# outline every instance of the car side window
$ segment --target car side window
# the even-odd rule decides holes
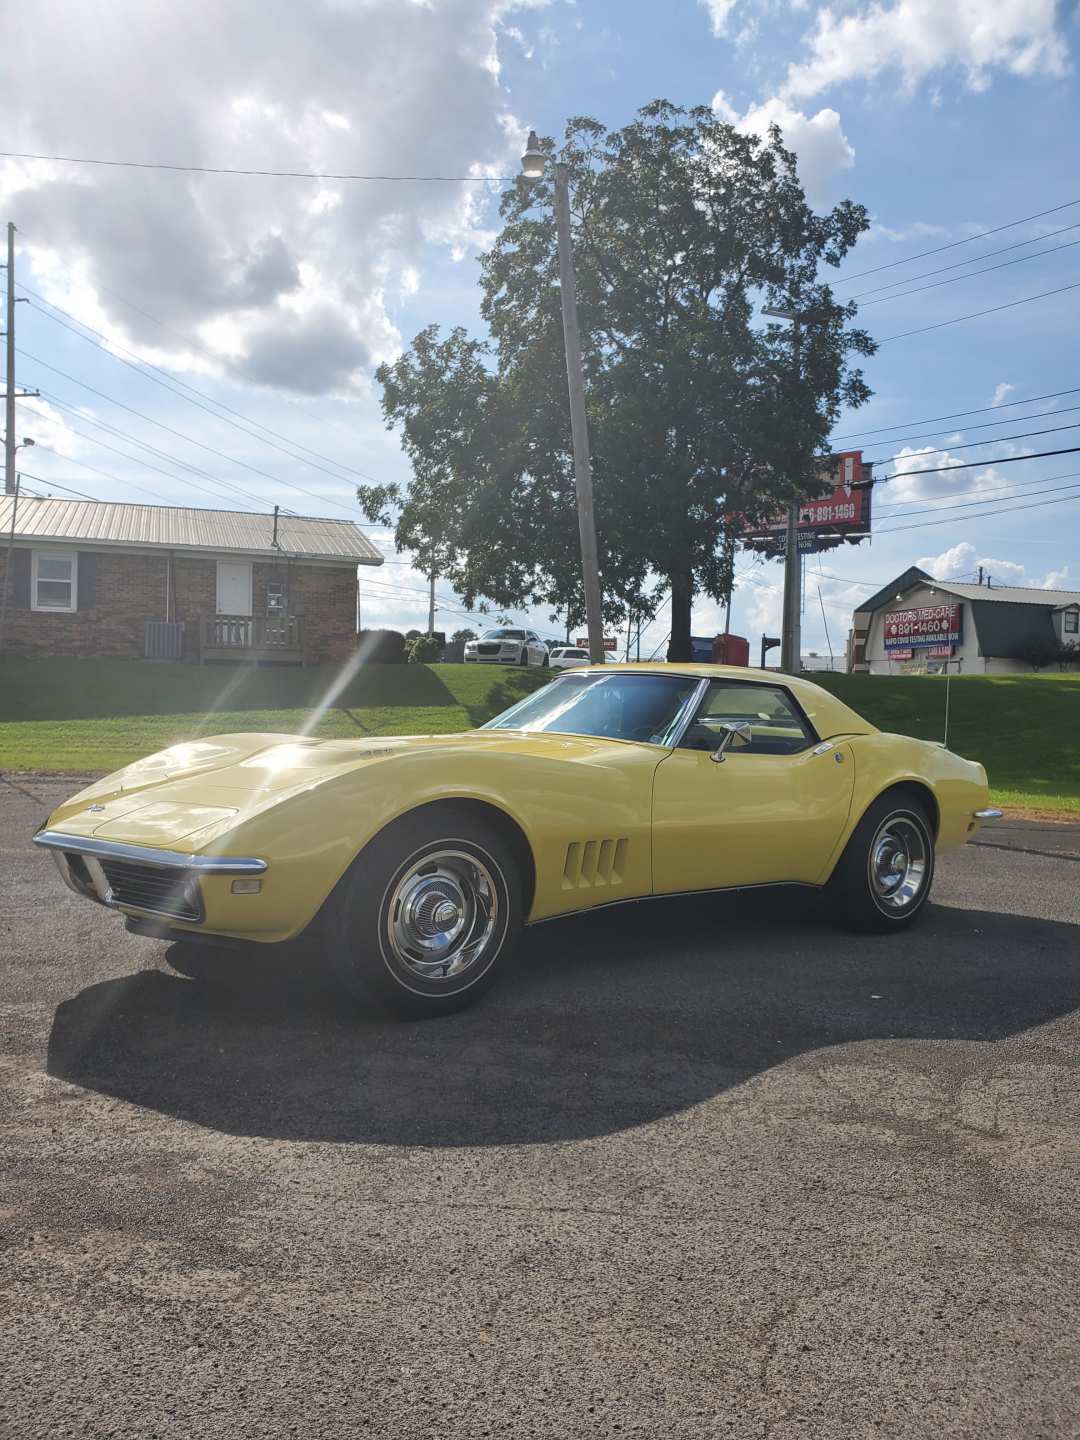
[[[717,748],[723,736],[723,725],[728,722],[746,722],[750,724],[752,737],[750,745],[732,753],[784,755],[795,754],[811,745],[817,738],[789,695],[780,687],[755,683],[722,680],[711,684],[683,738],[680,747],[711,752]]]

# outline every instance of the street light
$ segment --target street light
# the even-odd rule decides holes
[[[569,197],[569,173],[566,164],[557,161],[554,166],[555,213],[559,255],[561,304],[568,386],[583,580],[590,661],[597,665],[604,662],[603,629],[591,469],[571,237]],[[548,158],[542,149],[536,131],[530,131],[522,162],[522,173],[529,181],[543,178]]]
[[[787,515],[783,601],[781,636],[781,669],[787,673],[798,673],[801,667],[801,557],[798,546],[799,530],[798,526],[800,503],[797,496],[788,506]],[[804,313],[792,307],[766,306],[762,311],[763,315],[791,322],[792,348],[796,378],[801,378],[800,356],[801,328]]]

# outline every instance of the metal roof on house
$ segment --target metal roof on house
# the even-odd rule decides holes
[[[1058,608],[1080,602],[1080,592],[1055,589],[1039,589],[1026,587],[988,586],[971,583],[959,583],[948,581],[931,581],[935,588],[972,601],[1029,604]]]
[[[922,569],[912,566],[895,580],[867,599],[856,606],[856,611],[866,612],[881,609],[914,588],[926,586],[941,592],[974,602],[989,602],[1036,605],[1057,609],[1080,603],[1080,591],[1072,591],[1023,587],[991,586],[938,580]]]
[[[279,514],[275,544],[273,514],[95,501],[83,501],[19,496],[16,508],[13,496],[0,496],[0,544],[11,535],[14,510],[14,541],[52,541],[139,549],[152,548],[290,558],[374,565],[384,562],[381,553],[352,521]]]

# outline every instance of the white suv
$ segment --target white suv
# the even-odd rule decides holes
[[[518,664],[528,666],[548,666],[549,654],[547,646],[534,631],[518,628],[498,628],[487,631],[476,640],[466,642],[464,649],[464,663],[487,663]]]

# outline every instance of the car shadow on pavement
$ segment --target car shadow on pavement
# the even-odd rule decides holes
[[[225,957],[219,978],[195,981],[155,968],[90,986],[57,1008],[49,1041],[48,1070],[54,1077],[223,1132],[294,1140],[446,1146],[555,1142],[611,1133],[686,1109],[800,1053],[859,1041],[899,1038],[993,1041],[1040,1024],[1080,1007],[1079,927],[1026,917],[932,906],[916,930],[894,936],[855,936],[831,929],[812,895],[774,891],[628,906],[536,927],[524,936],[513,971],[475,1008],[438,1021],[394,1022],[359,1013],[297,956]]]

